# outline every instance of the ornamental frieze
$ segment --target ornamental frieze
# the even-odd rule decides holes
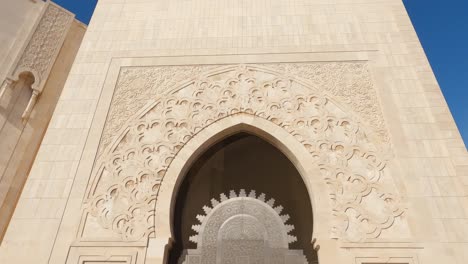
[[[323,94],[328,94],[348,107],[350,111],[355,112],[360,119],[367,122],[385,143],[389,140],[377,95],[372,84],[371,77],[366,62],[315,62],[313,63],[290,63],[258,64],[258,66],[267,67],[283,75],[302,79],[317,89]],[[99,154],[110,143],[112,137],[129,117],[153,99],[159,97],[177,84],[186,80],[198,78],[202,72],[206,72],[217,67],[210,65],[196,65],[194,66],[158,66],[136,67],[123,67],[120,73],[99,149]]]
[[[174,74],[169,74],[164,78],[157,74],[152,78],[159,78],[159,84],[172,82],[177,83],[171,90],[163,86],[157,87],[130,69],[123,69],[118,83],[117,94],[127,91],[127,96],[118,95],[119,103],[113,102],[113,109],[122,109],[110,116],[108,120],[119,123],[120,130],[110,132],[102,143],[107,142],[97,160],[91,187],[87,195],[84,214],[88,222],[98,223],[103,229],[111,231],[125,241],[138,241],[146,238],[155,232],[154,219],[158,192],[168,168],[177,154],[192,137],[217,121],[239,114],[255,116],[270,121],[296,138],[310,154],[310,162],[320,170],[322,179],[329,185],[329,198],[333,206],[333,220],[331,236],[348,241],[359,241],[378,238],[383,231],[391,227],[404,211],[398,194],[394,192],[391,183],[392,177],[387,170],[385,156],[380,150],[385,141],[384,133],[379,133],[379,126],[367,123],[348,106],[340,104],[338,99],[325,94],[319,88],[304,80],[262,65],[232,65],[214,68],[204,72],[201,66],[173,68],[180,73],[185,72],[186,80],[167,80]],[[352,88],[359,84],[372,86],[369,80],[357,81],[350,75],[335,78],[350,78],[339,82]],[[146,104],[144,108],[124,111],[135,98],[148,98],[138,100],[140,105]],[[315,69],[334,69],[338,63],[324,63]],[[352,67],[356,71],[367,71],[364,65],[350,63],[348,67]],[[145,67],[136,72],[146,71],[149,75],[155,67]],[[132,80],[128,80],[127,71],[131,72]]]

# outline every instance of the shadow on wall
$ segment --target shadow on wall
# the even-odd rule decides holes
[[[312,208],[306,187],[298,171],[285,155],[267,142],[255,136],[245,133],[239,133],[221,141],[210,148],[195,162],[188,172],[182,183],[177,196],[174,215],[174,222],[175,242],[169,255],[169,263],[173,264],[177,263],[184,250],[196,248],[196,244],[190,241],[189,237],[195,234],[191,226],[200,223],[196,220],[197,215],[204,215],[203,205],[209,205],[212,198],[219,199],[221,193],[229,194],[231,190],[245,189],[247,193],[251,190],[255,190],[258,195],[265,192],[267,200],[274,197],[276,203],[284,207],[283,213],[289,214],[290,218],[287,223],[295,226],[293,233],[297,238],[297,242],[290,244],[290,249],[300,249],[304,251],[309,263],[317,263],[317,254],[312,248],[311,241],[313,223],[312,218]]]

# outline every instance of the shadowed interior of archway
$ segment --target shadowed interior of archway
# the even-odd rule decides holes
[[[256,136],[246,133],[238,133],[223,140],[213,145],[194,162],[180,186],[175,203],[173,220],[174,242],[167,258],[170,264],[176,264],[184,250],[196,248],[196,244],[188,240],[195,233],[190,227],[198,223],[195,216],[205,214],[202,208],[206,205],[210,206],[210,200],[214,198],[218,199],[221,193],[228,193],[232,190],[244,189],[248,192],[254,189],[258,194],[265,193],[267,199],[274,198],[276,203],[284,207],[283,213],[291,216],[287,224],[292,224],[296,227],[291,234],[297,236],[297,242],[290,244],[290,249],[302,249],[309,263],[317,263],[317,256],[311,245],[312,229],[313,225],[311,203],[306,187],[299,173],[287,157],[271,144]]]

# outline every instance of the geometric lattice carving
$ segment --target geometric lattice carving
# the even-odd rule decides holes
[[[16,68],[14,75],[26,71],[31,72],[35,78],[35,86],[39,89],[41,82],[47,79],[50,69],[54,62],[58,52],[61,47],[70,26],[73,20],[74,15],[51,3],[47,3],[46,9],[35,31],[20,58]]]
[[[129,120],[113,143],[109,145],[98,160],[92,187],[88,195],[86,211],[96,218],[102,227],[119,233],[123,240],[140,240],[154,231],[153,215],[158,191],[168,167],[178,152],[193,136],[213,123],[230,116],[240,114],[253,115],[268,120],[293,135],[310,152],[310,161],[320,169],[323,178],[328,184],[334,211],[333,236],[346,240],[357,241],[369,238],[377,238],[383,229],[388,229],[403,212],[398,196],[388,190],[387,183],[391,181],[385,168],[386,163],[379,148],[383,143],[382,138],[344,106],[317,88],[301,79],[263,67],[252,65],[238,65],[218,68],[188,80],[155,101]]]
[[[242,189],[237,194],[234,190],[227,194],[221,194],[219,200],[211,199],[211,205],[202,207],[206,215],[196,215],[200,224],[191,227],[198,234],[189,238],[191,241],[197,243],[197,248],[193,250],[188,250],[186,255],[182,256],[181,260],[185,259],[184,264],[203,263],[237,263],[241,260],[245,263],[297,263],[306,264],[307,261],[301,250],[289,250],[289,243],[296,241],[296,237],[288,234],[294,229],[293,225],[285,224],[290,219],[287,214],[281,215],[283,207],[276,204],[273,198],[267,200],[264,193],[257,196],[255,191],[246,192]]]
[[[389,138],[381,111],[378,98],[373,86],[366,63],[358,62],[330,62],[328,63],[288,63],[272,64],[268,66],[280,72],[283,72],[290,76],[297,76],[306,80],[311,83],[314,87],[319,87],[333,98],[338,100],[347,106],[369,124],[374,127],[376,133],[378,134],[382,141],[387,142]]]
[[[17,63],[2,84],[0,88],[0,100],[8,88],[12,87],[14,82],[18,81],[22,73],[29,73],[34,77],[34,81],[31,86],[32,94],[27,106],[23,113],[22,117],[24,121],[28,119],[36,102],[43,89],[53,65],[61,48],[75,15],[58,6],[51,2],[45,4],[45,10],[36,28],[24,50],[20,55]]]
[[[363,62],[315,62],[311,63],[275,63],[250,65],[276,71],[285,76],[299,77],[309,83],[314,87],[318,87],[323,94],[328,94],[349,107],[348,111],[352,111],[356,113],[372,127],[384,142],[388,142],[388,137],[376,92],[373,88],[367,65]],[[188,80],[205,72],[213,70],[217,66],[209,65],[185,65],[181,66],[167,66],[123,67],[117,83],[106,123],[99,148],[99,155],[111,143],[112,137],[125,122],[139,110],[152,100],[167,92],[168,89],[183,81]]]
[[[190,79],[214,68],[214,66],[206,65],[185,66],[155,67],[125,67],[121,70],[112,100],[112,104],[109,111],[98,152],[100,154],[111,142],[114,136],[130,117],[134,115],[148,103],[153,99],[159,97],[169,87],[173,87],[182,81]]]

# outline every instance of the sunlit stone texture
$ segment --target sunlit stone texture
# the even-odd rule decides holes
[[[468,262],[468,154],[401,0],[124,0],[100,0],[86,32],[18,203],[0,248],[0,263],[111,264],[305,263],[336,264],[464,264]]]
[[[0,11],[0,155],[0,239],[2,250],[1,263],[14,263],[14,260],[3,261],[8,254],[15,255],[19,252],[2,249],[9,243],[8,237],[2,241],[8,226],[10,230],[17,229],[24,234],[31,232],[35,233],[53,219],[59,217],[66,204],[66,198],[49,195],[23,195],[24,200],[18,204],[18,201],[41,143],[48,143],[47,138],[42,140],[73,63],[87,26],[74,19],[74,14],[51,2],[20,0],[19,1],[2,1]],[[56,183],[48,183],[34,176],[29,177],[30,182],[35,182],[35,186],[43,191],[48,190],[55,184],[62,186],[68,176],[59,170],[61,165],[46,167],[50,179]],[[69,131],[67,138],[62,138],[61,145],[67,140],[76,140],[77,131]],[[10,221],[16,206],[16,218],[22,219]],[[24,235],[20,246],[27,247],[25,239]],[[38,247],[34,246],[34,251],[41,251]]]

